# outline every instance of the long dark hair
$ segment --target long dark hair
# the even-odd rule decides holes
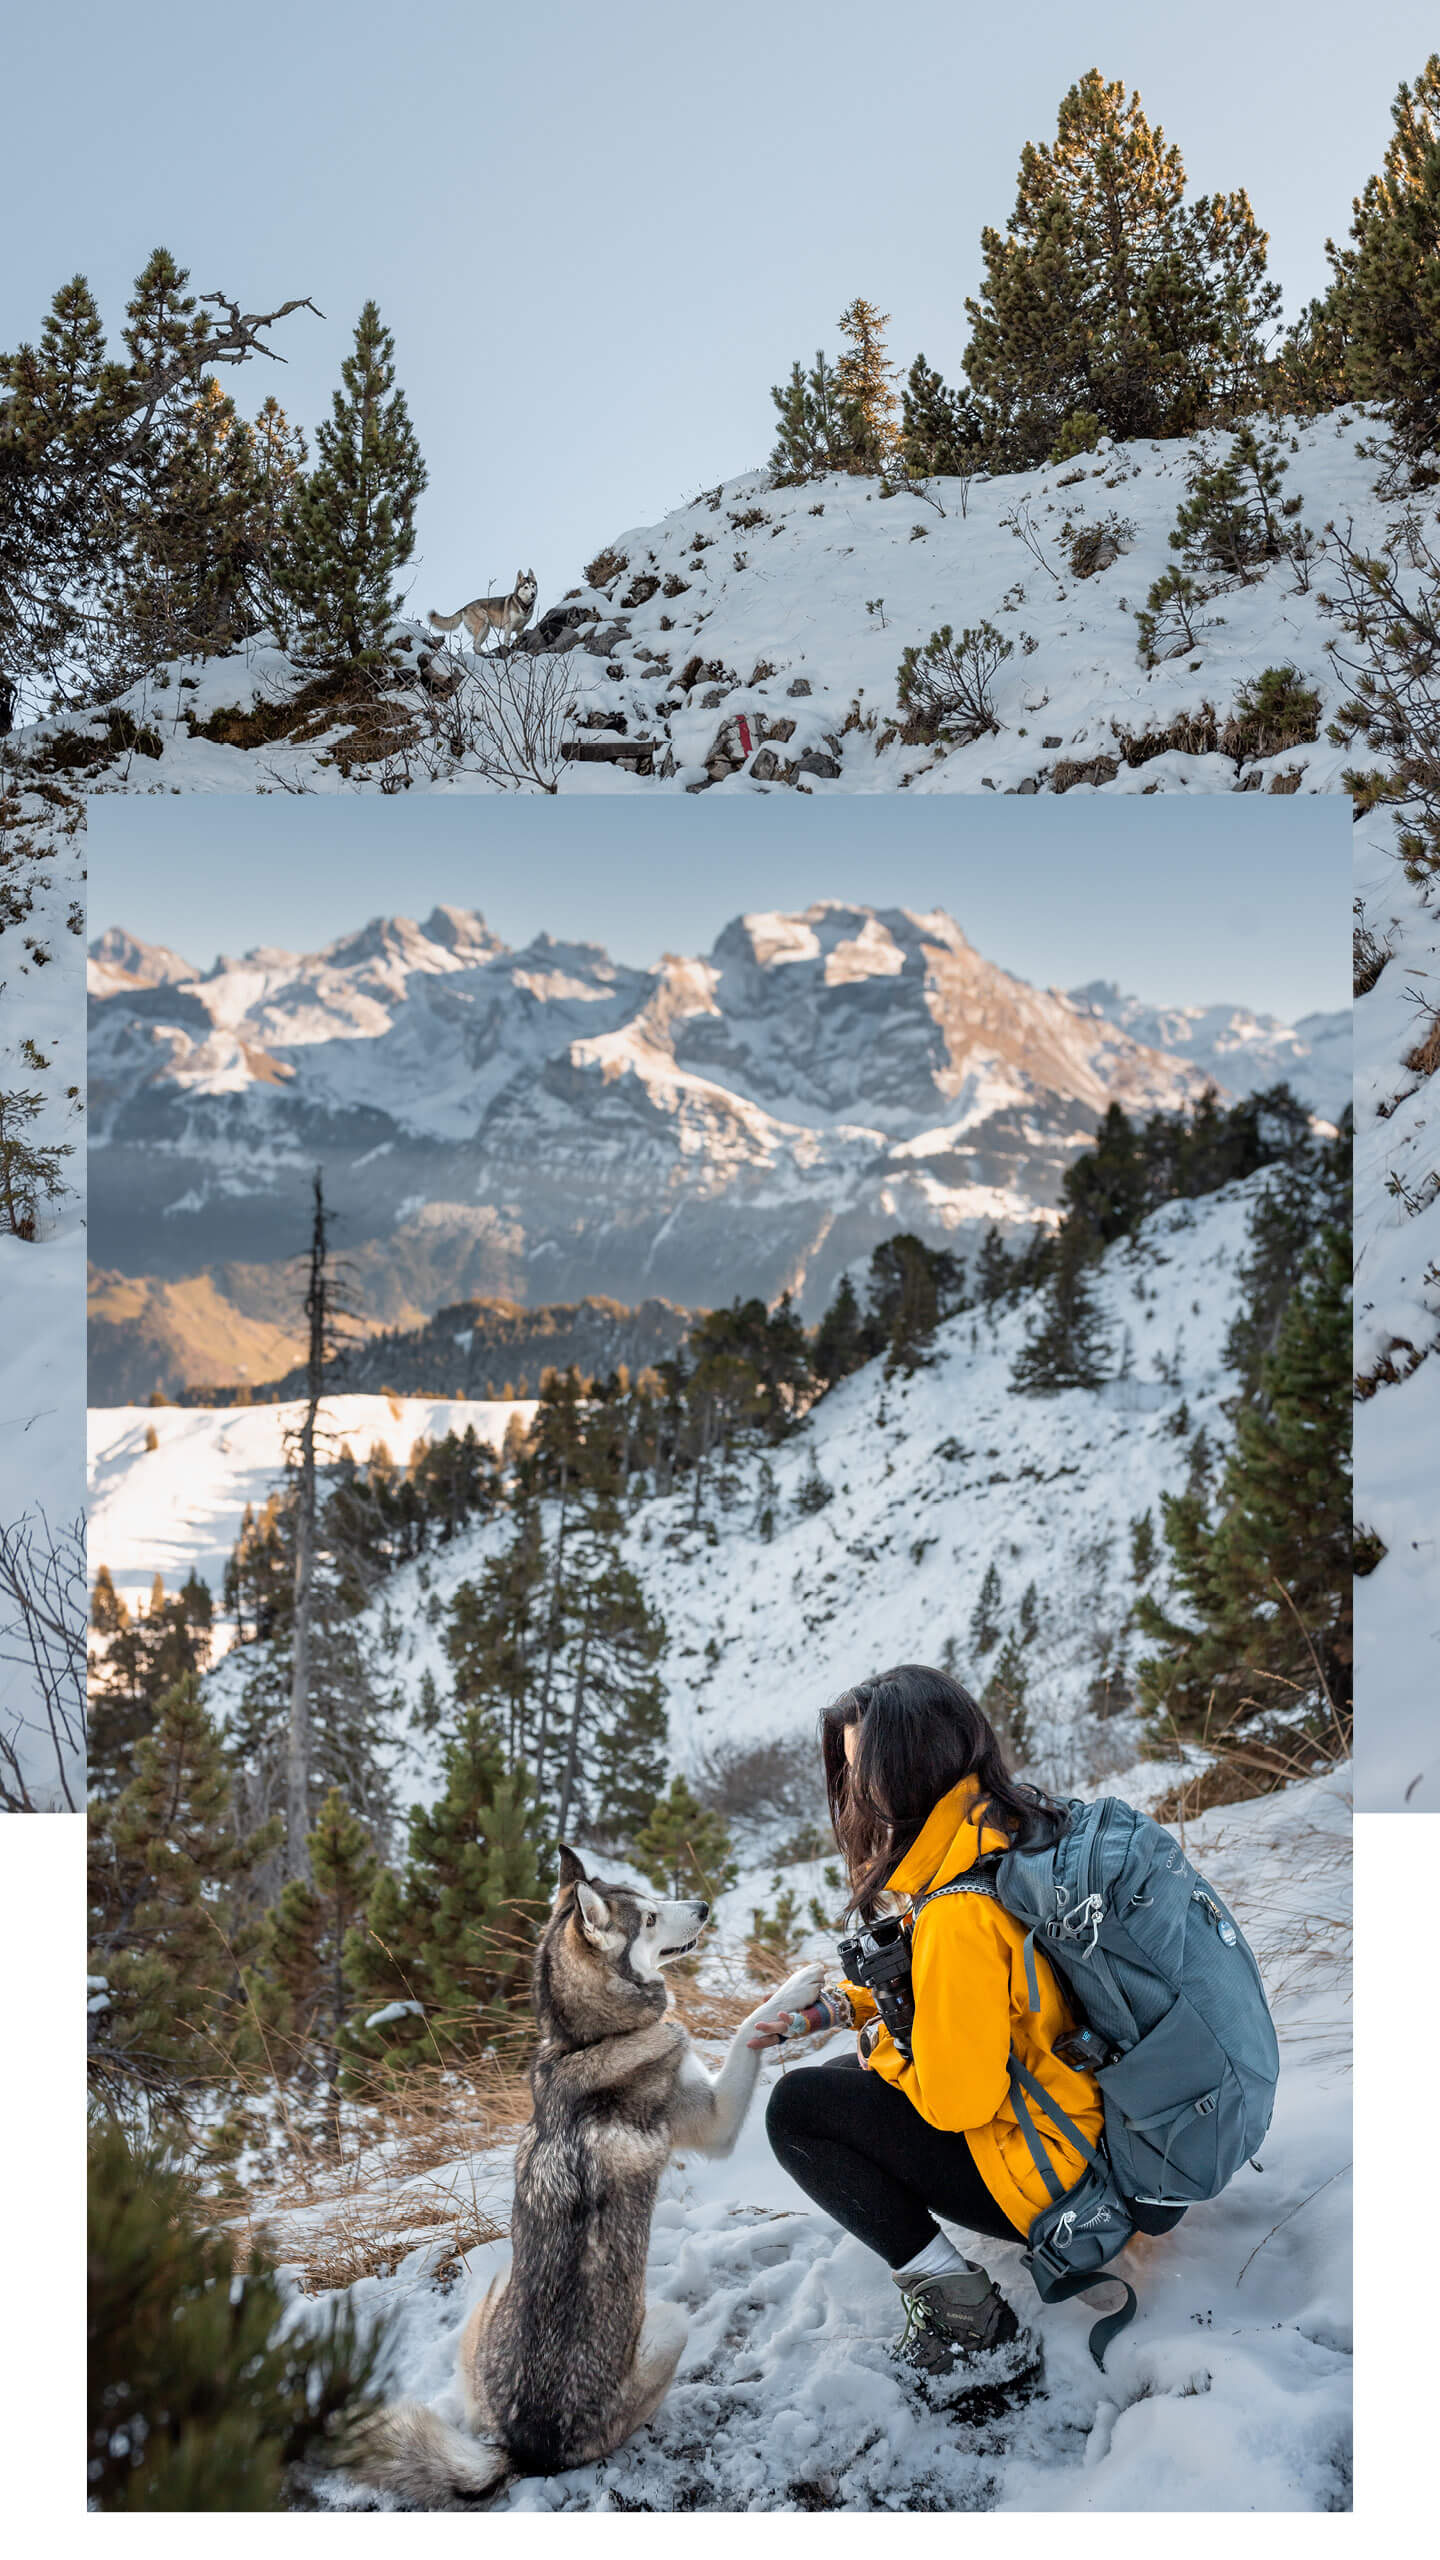
[[[848,1690],[821,1714],[820,1736],[830,1817],[846,1866],[852,1906],[864,1919],[872,1917],[887,1878],[913,1845],[935,1805],[964,1778],[975,1778],[988,1821],[1018,1845],[1055,1836],[1064,1818],[1052,1797],[1012,1777],[989,1721],[965,1688],[941,1671],[908,1663],[880,1673]],[[857,1723],[860,1729],[853,1766],[845,1758],[845,1734]]]

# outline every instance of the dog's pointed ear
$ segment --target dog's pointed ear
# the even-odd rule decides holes
[[[586,1881],[586,1874],[581,1861],[567,1846],[562,1845],[559,1850],[559,1862],[558,1881],[555,1898],[557,1903],[568,1890]]]
[[[608,1926],[610,1917],[608,1907],[604,1899],[588,1881],[582,1881],[577,1887],[576,1901],[581,1924],[585,1935],[597,1943]]]

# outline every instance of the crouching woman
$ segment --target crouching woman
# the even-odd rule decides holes
[[[1051,1967],[1034,1952],[1039,2004],[1032,2007],[1023,1926],[986,1893],[961,1890],[926,1904],[914,1921],[911,1945],[914,2018],[908,2055],[891,2037],[866,1989],[844,1982],[805,2017],[813,2030],[848,2018],[859,2027],[858,2051],[822,2065],[788,2069],[772,2090],[766,2125],[777,2159],[813,2201],[887,2262],[908,2314],[898,2353],[923,2370],[941,2375],[1017,2337],[1019,2322],[997,2286],[939,2230],[936,2216],[988,2240],[1020,2241],[1053,2194],[1030,2147],[1036,2137],[1066,2191],[1084,2175],[1084,2157],[1038,2107],[1025,2129],[1010,2102],[1012,2053],[1092,2146],[1104,2130],[1101,2095],[1092,2074],[1063,2062],[1054,2046],[1075,2024]],[[989,1723],[966,1691],[940,1671],[905,1665],[858,1684],[823,1714],[821,1741],[830,1814],[847,1871],[851,1907],[866,1921],[964,1879],[987,1854],[1056,1837],[1063,1818],[1050,1798],[1011,1777]]]

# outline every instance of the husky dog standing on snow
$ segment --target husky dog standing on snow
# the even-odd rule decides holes
[[[471,634],[473,650],[479,653],[485,635],[493,630],[504,641],[512,642],[524,631],[533,613],[539,585],[532,569],[517,573],[514,589],[506,596],[475,599],[448,616],[432,611],[427,616],[433,630],[449,633],[463,622]]]
[[[756,2083],[764,2037],[751,2038],[817,1998],[824,1967],[803,1967],[741,2024],[718,2073],[711,2076],[673,2015],[663,1965],[695,1947],[709,1908],[702,1900],[662,1901],[624,1885],[590,1879],[572,1851],[560,1850],[560,1885],[534,1961],[534,2001],[541,2039],[530,2072],[535,2112],[516,2149],[511,2265],[491,2286],[465,2326],[458,2353],[469,2436],[417,2403],[396,2403],[370,2425],[352,2467],[370,2483],[418,2507],[447,2507],[492,2497],[513,2474],[557,2472],[605,2459],[653,2416],[671,2382],[685,2342],[685,2322],[678,2305],[645,2302],[646,2262],[659,2177],[674,2148],[725,2156],[733,2149]]]

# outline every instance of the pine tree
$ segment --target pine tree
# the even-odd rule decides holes
[[[1137,1584],[1143,1583],[1154,1569],[1158,1556],[1158,1549],[1151,1509],[1147,1508],[1143,1513],[1133,1518],[1130,1523],[1130,1552],[1132,1576]]]
[[[841,397],[836,371],[828,365],[822,349],[808,375],[797,360],[786,386],[772,386],[771,396],[780,417],[780,432],[768,463],[776,486],[792,485],[832,474],[865,468],[866,430],[859,408]]]
[[[1278,436],[1257,433],[1248,423],[1237,430],[1225,455],[1213,461],[1198,455],[1187,472],[1188,498],[1180,505],[1169,546],[1181,555],[1186,570],[1250,585],[1255,573],[1283,554],[1288,542],[1286,523],[1298,515],[1302,499],[1283,500],[1279,485],[1288,465],[1281,455]]]
[[[1138,98],[1091,69],[1061,101],[1055,143],[1023,148],[1016,205],[1004,232],[982,232],[985,278],[981,300],[966,301],[972,329],[964,370],[988,417],[991,444],[1000,468],[1026,469],[1101,432],[1120,438],[1183,435],[1256,404],[1263,361],[1262,333],[1278,305],[1278,292],[1265,281],[1266,245],[1243,189],[1185,205],[1182,157],[1145,118]]]
[[[199,648],[213,635],[215,595],[205,548],[211,534],[232,566],[237,556],[228,536],[178,502],[184,488],[214,504],[214,455],[227,450],[238,464],[249,430],[226,431],[207,461],[201,452],[215,399],[204,389],[218,366],[239,364],[266,345],[267,328],[300,306],[293,300],[271,314],[245,314],[226,296],[205,297],[222,315],[207,312],[187,291],[188,276],[163,248],[147,261],[128,305],[123,356],[108,357],[98,309],[85,279],[77,276],[57,294],[38,343],[0,357],[0,707],[50,708],[108,700],[153,664],[153,650],[178,638]],[[203,606],[204,631],[181,631],[186,591]]]
[[[102,488],[82,462],[90,424],[110,400],[122,368],[107,361],[100,313],[86,279],[78,274],[55,294],[37,346],[22,345],[15,355],[0,357],[0,676],[11,715],[29,679],[41,698],[60,689],[68,659],[82,646],[93,600],[90,589],[111,576],[115,527]]]
[[[252,1871],[275,1844],[273,1829],[239,1841],[232,1826],[229,1772],[196,1680],[179,1681],[162,1702],[154,1729],[136,1748],[136,1775],[114,1804],[94,1807],[91,1816],[92,1973],[105,1980],[106,2004],[96,2015],[93,2059],[102,2084],[122,2099],[158,2106],[182,2105],[190,2092],[227,2083],[240,2056],[254,2051],[253,2021],[240,1973],[250,1940],[243,1908]]]
[[[293,1598],[293,1559],[286,1545],[281,1496],[276,1491],[268,1496],[258,1518],[247,1501],[239,1535],[226,1564],[222,1588],[224,1608],[235,1620],[237,1644],[274,1638],[282,1625],[288,1626]]]
[[[354,2429],[379,2405],[378,2373],[386,2350],[384,2332],[341,2302],[321,2326],[295,2322],[286,2290],[263,2244],[236,2235],[198,2222],[189,2185],[154,2149],[133,2153],[113,2121],[91,2135],[88,2166],[88,2499],[99,2512],[274,2511],[295,2503],[290,2484],[300,2465],[317,2468],[342,2455]]]
[[[1062,1180],[1067,1247],[1091,1257],[1120,1237],[1133,1232],[1150,1204],[1146,1162],[1136,1129],[1119,1103],[1109,1104],[1090,1148],[1068,1165]]]
[[[413,1948],[430,2034],[445,2051],[475,2051],[528,1991],[528,1960],[541,1899],[533,1792],[523,1771],[506,1771],[495,1730],[477,1710],[465,1710],[444,1758],[445,1787],[433,1805],[412,1813],[405,1887],[409,1943]]]
[[[1028,1671],[1021,1642],[1010,1632],[1000,1646],[979,1703],[995,1731],[1006,1759],[1012,1765],[1025,1762],[1032,1744],[1026,1708]]]
[[[213,1604],[208,1585],[193,1570],[176,1595],[166,1595],[161,1577],[155,1576],[148,1608],[138,1604],[133,1614],[102,1566],[92,1605],[91,1626],[97,1639],[90,1670],[91,1711],[88,1764],[91,1794],[100,1800],[118,1796],[136,1776],[136,1746],[153,1730],[161,1701],[178,1682],[198,1676],[208,1664],[213,1630]]]
[[[971,1618],[969,1632],[969,1648],[972,1654],[982,1656],[994,1648],[1001,1633],[1000,1613],[1003,1597],[1001,1580],[993,1557],[987,1565]]]
[[[1037,1583],[1032,1579],[1026,1586],[1021,1599],[1018,1626],[1019,1641],[1022,1645],[1032,1643],[1040,1631],[1040,1604]]]
[[[835,385],[841,404],[859,421],[853,469],[880,473],[894,455],[899,441],[896,417],[899,404],[892,386],[895,369],[888,359],[884,335],[891,315],[880,313],[865,297],[857,296],[840,316],[838,327],[847,344],[835,367]]]
[[[322,2088],[325,2133],[338,2143],[342,2052],[341,2037],[354,2002],[345,1967],[346,1941],[365,1915],[376,1881],[377,1863],[368,1831],[349,1809],[338,1787],[326,1795],[308,1843],[311,1882],[291,1878],[268,1914],[255,1964],[257,2005],[269,2030],[272,2063],[281,2049],[293,2071]]]
[[[287,519],[292,502],[299,498],[308,451],[302,431],[292,425],[272,395],[263,402],[250,431],[251,457],[249,523],[249,571],[251,592],[260,618],[274,629],[285,645],[286,601],[282,582],[287,562]]]
[[[1039,1319],[1018,1354],[1011,1381],[1017,1392],[1050,1393],[1071,1387],[1094,1388],[1104,1378],[1106,1328],[1095,1301],[1083,1259],[1076,1251],[1058,1253]]]
[[[90,1620],[92,1629],[103,1637],[114,1635],[129,1623],[129,1609],[122,1596],[117,1593],[109,1566],[102,1563],[96,1575],[92,1594]]]
[[[988,1308],[1007,1298],[1013,1285],[1014,1265],[998,1227],[992,1223],[987,1228],[981,1244],[976,1266],[976,1282],[980,1303]]]
[[[1412,86],[1402,82],[1392,109],[1393,130],[1381,173],[1371,177],[1353,207],[1349,248],[1326,247],[1335,274],[1326,313],[1344,334],[1346,394],[1381,404],[1402,450],[1415,460],[1434,454],[1440,434],[1440,54],[1432,54]]]
[[[1280,1163],[1255,1200],[1247,1230],[1247,1254],[1238,1274],[1241,1308],[1226,1338],[1224,1363],[1237,1376],[1241,1397],[1252,1401],[1259,1392],[1263,1362],[1273,1353],[1289,1303],[1308,1252],[1325,1224],[1340,1224],[1348,1217],[1352,1116],[1348,1109],[1335,1140],[1316,1147],[1306,1143]]]
[[[331,418],[316,431],[316,465],[283,511],[285,552],[277,583],[294,617],[299,653],[323,666],[380,665],[400,599],[392,581],[413,553],[415,508],[428,480],[402,392],[395,388],[394,345],[373,301],[366,303],[356,327],[354,350],[342,367],[342,389],[333,394]]]
[[[590,1756],[591,1833],[600,1841],[620,1847],[632,1839],[653,1810],[664,1773],[669,1718],[664,1684],[657,1673],[646,1678],[642,1669],[616,1682],[607,1717],[599,1728]],[[630,1605],[639,1595],[636,1584]]]
[[[888,1375],[926,1365],[929,1347],[940,1319],[957,1309],[962,1297],[961,1272],[957,1258],[947,1250],[930,1247],[913,1234],[901,1233],[884,1239],[871,1254],[868,1279],[867,1334],[876,1347],[886,1347]]]
[[[913,477],[964,477],[974,472],[980,460],[985,426],[968,391],[950,389],[921,353],[914,359],[902,391],[900,458],[906,472]]]
[[[633,1835],[631,1846],[635,1862],[659,1893],[678,1899],[698,1894],[712,1904],[735,1882],[739,1870],[731,1852],[730,1833],[719,1815],[702,1807],[685,1778],[676,1773],[666,1794],[655,1803],[647,1823]]]
[[[1312,1252],[1287,1306],[1273,1350],[1262,1364],[1258,1394],[1237,1413],[1235,1440],[1212,1508],[1204,1486],[1163,1500],[1165,1534],[1183,1616],[1142,1594],[1135,1620],[1158,1648],[1140,1667],[1141,1690],[1150,1711],[1184,1732],[1204,1731],[1217,1711],[1222,1729],[1261,1713],[1309,1704],[1324,1723],[1348,1724],[1353,1678],[1350,1467],[1350,1257],[1344,1230],[1329,1229]]]
[[[857,1296],[848,1273],[842,1273],[836,1292],[819,1325],[810,1357],[815,1375],[826,1386],[832,1386],[861,1366],[867,1357],[864,1328]]]
[[[256,494],[253,438],[217,379],[209,377],[171,425],[164,453],[138,509],[134,533],[135,557],[128,570],[126,607],[147,662],[187,652],[209,654],[233,647],[257,627],[248,591]]]
[[[25,1134],[43,1110],[45,1097],[34,1090],[0,1091],[0,1216],[4,1231],[26,1242],[36,1240],[41,1202],[62,1196],[68,1187],[59,1167],[75,1151],[70,1144],[39,1144]]]
[[[565,1840],[589,1824],[608,1832],[633,1818],[634,1808],[651,1796],[663,1770],[664,1694],[658,1672],[668,1641],[664,1620],[649,1607],[635,1574],[620,1562],[618,1546],[619,1519],[610,1503],[590,1504],[576,1535],[569,1574],[568,1602],[572,1633],[565,1675],[570,1700],[556,1770],[557,1836]],[[626,1752],[635,1754],[632,1776],[623,1778]]]
[[[452,1670],[455,1701],[463,1708],[482,1709],[502,1735],[507,1766],[530,1754],[536,1741],[531,1726],[537,1672],[545,1630],[542,1601],[547,1575],[538,1504],[524,1497],[516,1506],[514,1532],[506,1551],[483,1562],[477,1578],[459,1583],[450,1604],[444,1645]]]
[[[420,1958],[419,1934],[424,1914],[409,1904],[400,1878],[389,1868],[380,1869],[365,1912],[348,1935],[343,1952],[343,1970],[355,2004],[351,2017],[338,2039],[342,2053],[341,2090],[365,2096],[385,2082],[394,2083],[412,2064],[440,2062],[446,2057],[426,2017],[427,1985]]]

